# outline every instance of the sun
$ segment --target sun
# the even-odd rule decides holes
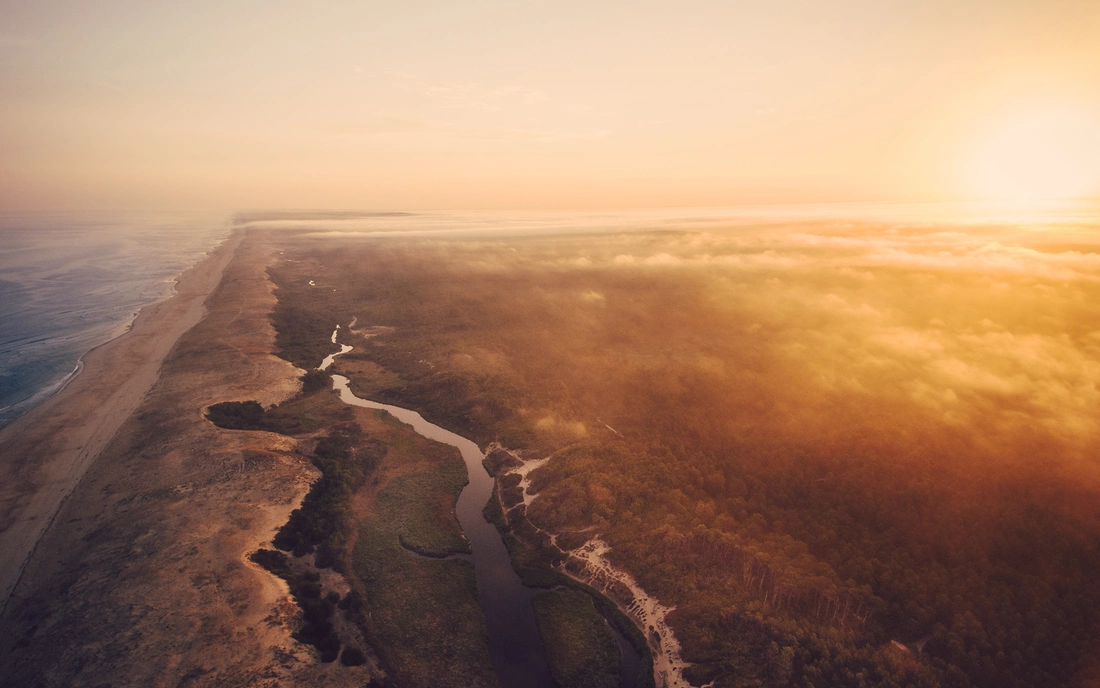
[[[963,183],[970,195],[985,200],[1019,203],[1038,201],[1083,198],[1100,195],[1100,114],[1083,108],[1046,106],[1018,110],[997,119],[977,136],[965,169]]]

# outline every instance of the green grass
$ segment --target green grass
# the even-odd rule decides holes
[[[463,536],[454,513],[454,506],[459,492],[468,481],[468,475],[462,462],[450,462],[438,466],[430,472],[420,472],[404,475],[395,479],[378,495],[375,508],[376,513],[388,515],[402,545],[424,556],[441,557],[456,553],[470,553],[470,546]]]
[[[451,507],[467,476],[460,462],[432,466],[429,470],[405,475],[390,482],[379,493],[371,513],[362,521],[353,559],[354,572],[366,588],[363,617],[380,655],[400,686],[497,686],[497,680],[491,665],[482,613],[477,599],[476,582],[473,565],[463,560],[429,559],[407,551],[400,543],[435,556],[467,550],[468,546],[457,534],[457,521],[452,525],[441,517],[440,504]]]
[[[620,659],[618,647],[610,630],[587,595],[573,590],[556,590],[538,593],[533,599],[540,631],[543,637],[553,678],[560,688],[618,688]]]

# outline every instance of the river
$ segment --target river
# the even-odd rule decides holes
[[[352,394],[347,377],[333,374],[334,388],[339,391],[341,400],[348,404],[386,411],[424,437],[458,448],[467,467],[469,481],[460,494],[456,507],[457,518],[471,547],[480,603],[485,617],[491,658],[503,688],[553,688],[554,684],[549,671],[531,601],[536,591],[524,586],[514,570],[508,553],[497,528],[484,519],[483,509],[493,492],[494,483],[482,464],[484,456],[474,442],[426,421],[415,411],[362,399]]]
[[[428,422],[417,412],[359,398],[349,389],[349,381],[345,376],[333,375],[333,383],[342,401],[352,405],[385,411],[410,426],[421,436],[458,448],[468,470],[469,482],[459,495],[455,513],[471,548],[480,604],[485,616],[491,660],[503,688],[554,688],[533,609],[532,599],[536,591],[524,586],[513,568],[508,552],[496,527],[484,519],[483,510],[493,492],[494,482],[483,466],[484,455],[474,442]],[[345,344],[338,353],[327,356],[320,369],[328,369],[336,355],[348,353],[353,348]],[[338,329],[331,338],[335,343]]]
[[[484,455],[473,441],[426,421],[418,412],[359,398],[350,389],[348,377],[332,374],[333,386],[344,403],[387,412],[422,436],[458,448],[466,466],[469,481],[460,494],[456,506],[456,516],[471,547],[480,603],[486,622],[490,656],[502,688],[556,688],[548,666],[532,603],[536,591],[525,586],[513,568],[510,556],[496,527],[485,519],[483,510],[494,490],[494,481],[483,465]],[[635,686],[640,669],[640,656],[623,636],[609,624],[621,654],[620,680],[623,688]],[[318,370],[327,370],[337,357],[353,350],[353,346],[341,344],[341,350],[325,357]],[[338,324],[330,338],[335,345],[340,328]]]

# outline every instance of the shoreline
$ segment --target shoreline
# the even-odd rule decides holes
[[[243,433],[217,428],[201,414],[211,403],[252,398],[266,406],[283,402],[300,391],[302,370],[275,355],[275,331],[270,317],[277,300],[266,272],[276,257],[278,239],[265,232],[240,228],[215,258],[200,265],[212,292],[194,288],[204,280],[181,280],[177,298],[158,304],[135,322],[134,329],[87,360],[88,371],[124,372],[129,380],[146,361],[125,357],[125,350],[135,346],[144,351],[159,341],[167,351],[146,390],[58,509],[32,552],[0,618],[0,684],[150,686],[191,682],[230,686],[328,685],[334,688],[360,688],[371,677],[370,669],[321,662],[316,649],[293,638],[301,612],[281,581],[249,562],[248,554],[267,544],[309,491],[318,474],[298,440],[270,433]],[[94,402],[89,375],[81,375],[72,387],[85,390],[84,406]],[[192,310],[200,321],[190,328],[174,316]],[[109,375],[101,380],[117,392],[124,383]],[[34,447],[34,456],[50,456],[49,447]],[[37,493],[29,482],[21,492],[29,498]],[[162,330],[175,328],[184,331],[175,339]],[[64,411],[71,405],[54,402],[46,406]]]
[[[128,323],[112,330],[112,337],[83,353],[71,375],[54,392],[0,428],[0,455],[9,458],[0,468],[0,549],[6,556],[0,563],[0,614],[1,618],[25,567],[65,501],[92,464],[159,378],[160,367],[179,338],[206,315],[205,299],[216,290],[245,233],[239,228],[175,279],[172,295],[144,305]]]
[[[40,389],[30,396],[1,409],[0,413],[23,406],[27,407],[5,421],[0,420],[0,433],[24,416],[30,414],[59,394],[83,371],[85,358],[95,350],[110,343],[131,331],[136,321],[143,311],[173,298],[178,294],[178,286],[183,276],[211,257],[230,241],[238,230],[232,228],[229,233],[187,267],[183,268],[175,277],[161,280],[157,283],[171,283],[167,293],[139,306],[126,319],[115,326],[101,339],[78,357],[71,371],[62,378]],[[0,614],[4,604],[0,603]]]

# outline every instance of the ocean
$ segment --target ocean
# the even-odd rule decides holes
[[[226,216],[183,214],[86,214],[77,215],[55,214],[0,214],[0,428],[58,391],[79,369],[81,357],[91,349],[125,332],[141,307],[172,295],[176,278],[224,240],[232,229]]]

